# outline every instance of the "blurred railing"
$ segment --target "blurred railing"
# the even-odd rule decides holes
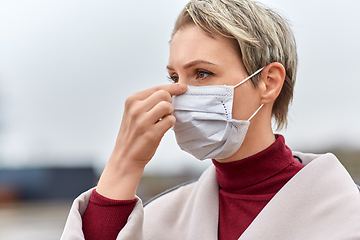
[[[72,168],[47,167],[43,168],[6,169],[0,169],[0,203],[4,202],[44,200],[69,200],[73,199],[83,192],[95,186],[99,177],[91,167],[78,167]],[[151,198],[165,190],[182,183],[192,180],[197,179],[201,173],[187,169],[176,175],[144,175],[140,182],[137,193],[145,202]],[[360,150],[333,149],[331,152],[335,154],[356,182],[360,185]]]

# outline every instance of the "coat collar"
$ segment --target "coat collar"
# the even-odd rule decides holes
[[[325,239],[329,240],[334,239],[355,239],[360,237],[360,195],[352,179],[345,169],[333,154],[319,155],[295,153],[307,165],[290,180],[273,198],[265,207],[238,240],[263,239],[271,240],[292,239]]]
[[[305,154],[298,152],[293,152],[306,166],[295,175],[272,199],[259,214],[238,240],[264,239],[268,240],[307,239],[313,240],[324,239],[355,239],[360,237],[360,194],[350,175],[333,154],[318,155],[314,154]],[[194,232],[205,231],[212,234],[206,234],[208,238],[200,237],[195,239],[217,239],[217,234],[218,216],[218,187],[214,165],[211,166],[201,177],[196,187],[194,203],[195,217],[190,225],[194,227]]]
[[[360,235],[360,194],[350,176],[334,155],[330,154],[321,155],[294,153],[306,166],[295,175],[270,201],[241,236],[238,240],[259,240],[263,239],[270,240],[301,240],[305,239],[314,240],[324,239],[328,240],[337,239],[358,239]],[[218,197],[219,187],[216,177],[215,168],[212,164],[202,175],[197,182],[183,187],[164,196],[149,204],[145,209],[144,228],[144,239],[170,239],[192,239],[218,240],[218,218],[219,206]],[[154,229],[154,221],[158,223]],[[160,216],[154,220],[153,216]],[[147,216],[151,216],[147,221]]]

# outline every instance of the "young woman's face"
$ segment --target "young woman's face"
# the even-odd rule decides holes
[[[217,34],[210,36],[194,24],[191,24],[179,30],[174,36],[170,44],[170,51],[169,62],[167,68],[169,73],[169,77],[175,82],[181,83],[194,86],[217,85],[227,85],[232,86],[237,84],[248,76],[243,63],[235,46],[232,40]],[[257,89],[252,85],[251,81],[247,81],[235,89],[234,96],[233,119],[247,120],[260,105],[260,98]]]

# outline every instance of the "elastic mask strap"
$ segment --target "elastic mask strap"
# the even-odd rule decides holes
[[[253,74],[249,76],[245,79],[239,83],[234,86],[234,88],[238,87],[239,86],[254,76],[263,70],[265,67],[262,68],[254,72]]]
[[[248,120],[249,121],[255,116],[264,105],[263,103],[254,113]]]

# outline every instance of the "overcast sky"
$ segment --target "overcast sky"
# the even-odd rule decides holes
[[[110,0],[95,1],[83,0],[0,0],[0,166],[71,165],[83,165],[92,164],[102,168],[111,153],[120,124],[125,99],[133,93],[155,85],[168,83],[166,67],[169,49],[168,42],[175,19],[187,0],[140,0],[136,1]],[[359,71],[360,65],[359,29],[360,17],[360,0],[329,1],[321,0],[314,1],[262,0],[261,2],[281,12],[291,21],[298,43],[299,65],[294,101],[290,111],[290,122],[287,130],[280,132],[285,136],[287,143],[293,150],[319,149],[324,150],[337,145],[360,149],[360,111],[358,100],[360,85]],[[175,141],[173,131],[166,134],[154,159],[147,168],[148,172],[158,171],[167,172],[187,168],[204,168],[210,161],[202,163],[180,150]]]

